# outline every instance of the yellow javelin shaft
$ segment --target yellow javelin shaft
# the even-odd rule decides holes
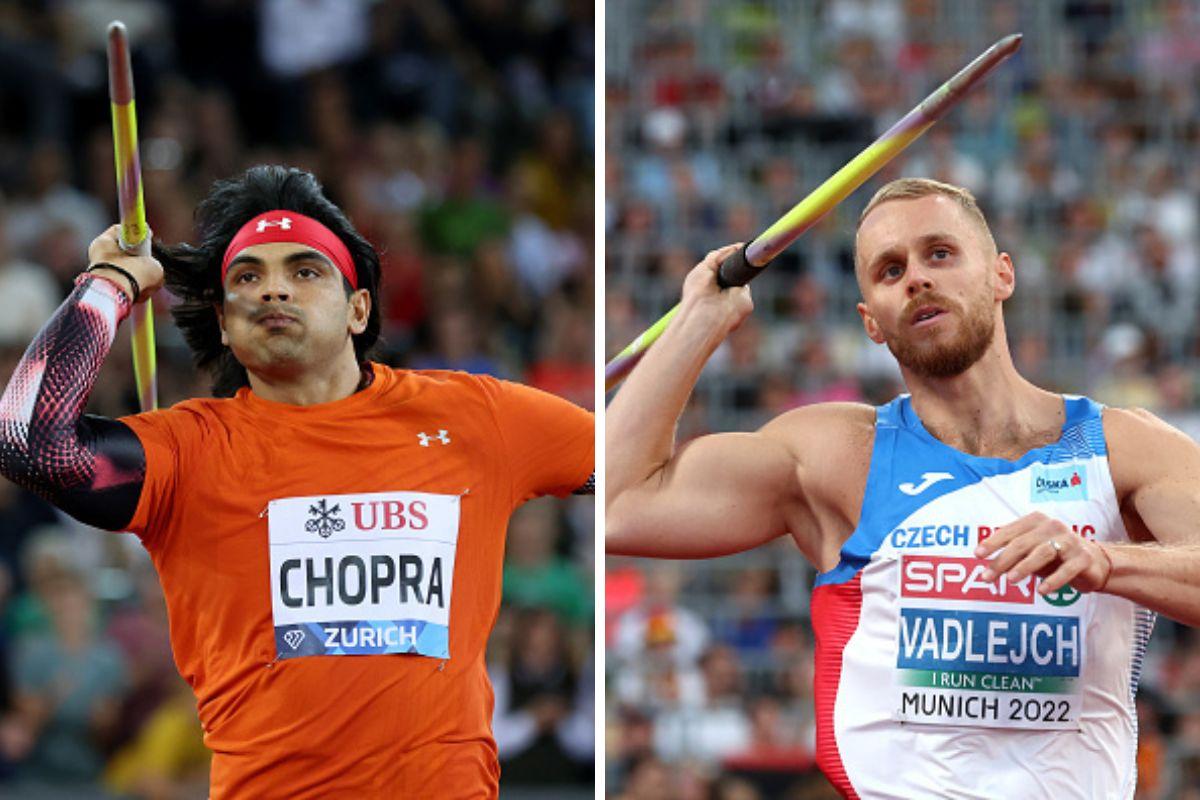
[[[943,84],[887,131],[739,252],[728,258],[720,267],[716,281],[722,288],[743,285],[757,275],[776,255],[926,131],[977,84],[1020,47],[1022,35],[1014,34],[1000,40]],[[606,391],[614,389],[666,329],[678,310],[678,304],[605,365]]]
[[[122,248],[130,252],[139,250],[148,237],[138,147],[136,118],[131,63],[125,27],[121,22],[112,22],[108,30],[108,50],[109,84],[114,142],[114,151],[120,220],[120,238]],[[144,303],[135,303],[131,315],[133,362],[139,406],[143,412],[157,409],[157,375],[152,302],[148,297]]]

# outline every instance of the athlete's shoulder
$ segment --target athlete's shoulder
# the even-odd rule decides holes
[[[1103,412],[1104,435],[1109,451],[1110,468],[1118,496],[1123,497],[1130,491],[1159,479],[1181,476],[1191,480],[1200,474],[1200,446],[1188,435],[1146,409],[1106,407]]]
[[[762,430],[786,434],[797,433],[805,435],[819,435],[823,433],[832,433],[837,435],[870,433],[876,423],[876,409],[866,404],[849,402],[828,402],[803,406],[784,412],[767,423]]]
[[[236,404],[234,399],[216,398],[192,398],[178,402],[167,408],[134,414],[119,418],[145,442],[148,438],[182,446],[190,442],[201,442],[218,431],[232,427],[234,423],[231,419]]]
[[[124,421],[152,425],[176,425],[208,419],[213,420],[226,415],[232,411],[236,403],[235,398],[213,398],[191,398],[180,401],[168,407],[135,414],[120,418]]]
[[[1106,432],[1116,433],[1120,435],[1135,435],[1141,433],[1153,431],[1165,432],[1172,431],[1179,432],[1175,428],[1146,408],[1136,407],[1126,408],[1111,406],[1105,406],[1102,413]]]
[[[1166,458],[1162,448],[1196,448],[1196,442],[1186,434],[1145,408],[1130,408],[1104,407],[1102,416],[1105,438],[1110,449],[1129,454],[1144,454],[1158,460]]]
[[[442,413],[476,416],[481,412],[493,414],[502,396],[513,391],[528,388],[488,375],[452,370],[412,370],[384,367],[382,374],[377,366],[376,376],[386,381],[379,395],[391,404],[403,404],[407,407],[431,407]]]
[[[420,382],[427,388],[451,392],[457,392],[476,395],[490,402],[495,402],[505,397],[517,396],[530,399],[544,398],[562,401],[556,395],[526,384],[497,377],[488,374],[446,370],[413,370],[406,372],[408,379]]]
[[[781,441],[802,460],[807,456],[837,457],[843,455],[856,456],[868,451],[874,436],[876,409],[866,404],[847,402],[830,402],[809,405],[790,410],[776,417],[760,429],[760,435]]]
[[[456,392],[481,392],[488,381],[497,382],[498,378],[455,370],[429,369],[405,369],[375,364],[377,378],[381,377],[388,382],[390,386],[399,387],[403,385],[410,391]]]

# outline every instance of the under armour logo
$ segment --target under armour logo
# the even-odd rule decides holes
[[[923,492],[931,486],[940,481],[954,479],[953,474],[942,472],[927,472],[922,474],[922,483],[915,485],[910,482],[901,483],[898,487],[901,492],[911,496],[916,496]]]
[[[296,650],[299,646],[305,637],[304,631],[299,629],[293,629],[285,633],[283,637],[284,641],[291,649]]]
[[[264,219],[257,222],[256,229],[257,233],[263,233],[267,228],[274,227],[278,227],[282,230],[290,230],[292,224],[292,220],[286,216],[278,220],[270,220]]]
[[[448,434],[448,430],[440,429],[437,434],[432,436],[423,432],[417,434],[420,446],[429,448],[431,441],[439,441],[444,445],[448,445],[451,441]]]

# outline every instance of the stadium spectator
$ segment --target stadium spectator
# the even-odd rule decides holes
[[[489,670],[496,696],[493,723],[503,769],[512,780],[523,785],[540,786],[559,784],[592,785],[594,733],[591,696],[579,691],[586,681],[578,668],[572,664],[562,624],[552,611],[530,609],[519,613],[514,639],[507,663],[493,663]]]
[[[558,554],[561,509],[552,502],[538,500],[526,504],[513,515],[509,528],[503,582],[506,602],[517,607],[537,607],[552,610],[563,623],[574,626],[588,626],[592,618],[591,594],[576,567]]]
[[[121,694],[128,681],[128,668],[117,647],[99,637],[96,603],[81,574],[55,576],[42,589],[52,625],[46,633],[30,633],[20,638],[15,649],[15,710],[4,722],[6,757],[20,762],[19,777],[33,787],[46,784],[63,788],[85,786],[99,777],[104,765],[103,742],[114,733]]]

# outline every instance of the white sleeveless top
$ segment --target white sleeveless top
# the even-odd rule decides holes
[[[839,566],[817,578],[811,606],[816,643],[817,762],[836,787],[849,798],[916,798],[1132,798],[1135,786],[1136,720],[1134,694],[1155,615],[1127,600],[1104,594],[1081,594],[1068,587],[1047,597],[1036,594],[1036,575],[1016,584],[986,582],[973,550],[992,530],[1037,510],[1064,522],[1077,534],[1099,542],[1127,541],[1109,469],[1099,405],[1084,397],[1065,397],[1066,418],[1060,440],[1013,461],[968,455],[939,442],[923,427],[906,394],[877,409],[875,440],[859,524],[842,548]]]

